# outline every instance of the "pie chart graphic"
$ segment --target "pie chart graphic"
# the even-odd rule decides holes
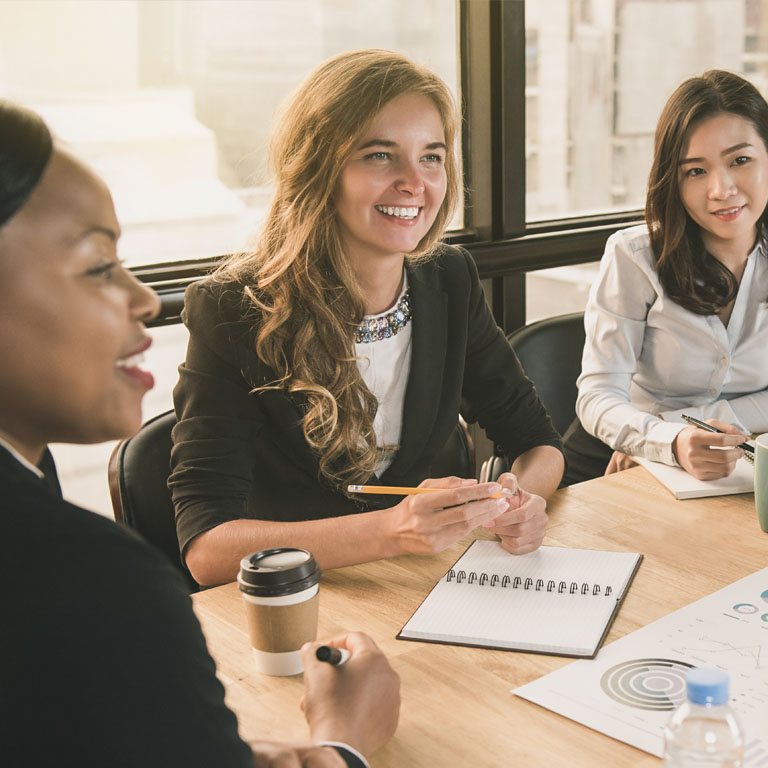
[[[601,689],[612,699],[625,706],[646,710],[661,711],[671,711],[686,700],[686,686],[685,679],[687,671],[694,666],[684,662],[668,659],[648,658],[632,660],[620,663],[606,670],[601,677]]]
[[[761,595],[762,600],[767,603],[768,603],[768,590],[765,590]]]
[[[745,614],[750,614],[757,613],[759,609],[756,605],[749,603],[738,603],[733,606],[733,610],[738,613]]]

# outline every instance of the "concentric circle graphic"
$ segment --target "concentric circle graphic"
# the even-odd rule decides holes
[[[601,677],[601,687],[610,698],[624,705],[645,710],[671,711],[686,700],[686,673],[693,665],[679,661],[666,659],[648,658],[623,662],[608,669]]]

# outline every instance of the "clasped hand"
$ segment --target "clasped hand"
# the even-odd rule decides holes
[[[508,498],[508,509],[498,517],[482,526],[499,536],[500,545],[512,554],[523,554],[536,550],[541,544],[547,529],[548,517],[546,511],[546,501],[540,496],[530,493],[519,487],[516,476],[508,472],[502,474],[497,480],[507,490],[515,490],[516,494]]]

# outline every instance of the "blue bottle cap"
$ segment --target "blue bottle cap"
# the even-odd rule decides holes
[[[687,687],[687,696],[689,701],[696,704],[718,706],[727,703],[729,692],[729,678],[726,672],[719,669],[703,667],[697,667],[689,670],[686,677]]]

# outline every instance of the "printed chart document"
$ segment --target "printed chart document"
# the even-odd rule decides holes
[[[632,459],[648,470],[679,499],[685,499],[753,492],[754,488],[754,466],[744,459],[737,461],[735,470],[729,477],[713,480],[698,480],[683,469],[637,457]]]
[[[685,674],[691,666],[713,666],[726,670],[730,677],[730,702],[741,722],[745,735],[744,768],[766,768],[768,762],[768,567],[674,612],[606,646],[594,661],[577,661],[515,690],[516,695],[654,755],[663,756],[663,729],[675,708],[686,699]]]
[[[603,641],[642,559],[642,554],[542,546],[528,555],[512,556],[496,542],[476,540],[436,585],[396,637],[402,639],[580,657],[593,657]]]

